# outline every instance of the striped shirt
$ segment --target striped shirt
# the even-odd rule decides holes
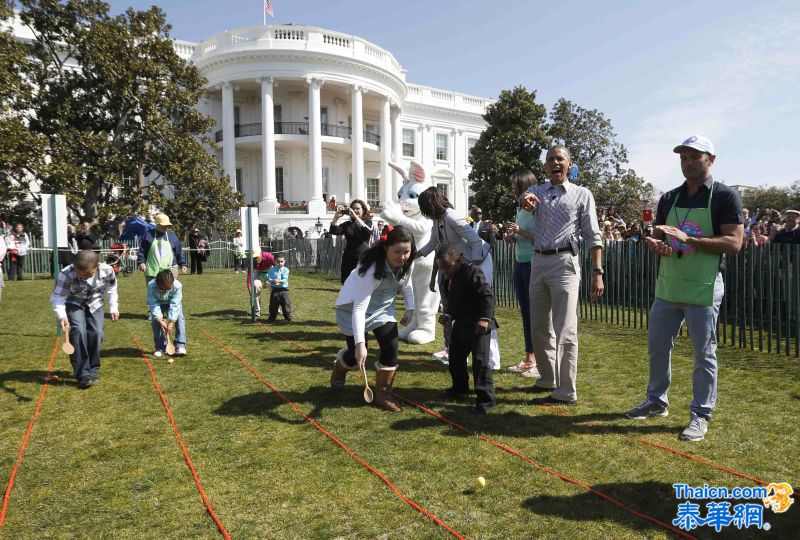
[[[567,181],[562,185],[554,185],[550,182],[531,186],[527,189],[541,200],[537,210],[537,230],[534,236],[534,248],[538,250],[547,250],[567,247],[572,239],[577,240],[578,236],[582,236],[588,249],[603,245],[596,211],[595,200],[590,190]]]
[[[55,287],[50,299],[51,305],[59,320],[66,317],[66,303],[81,306],[88,306],[92,313],[103,307],[103,294],[107,292],[110,313],[119,313],[116,274],[110,265],[103,263],[99,263],[98,268],[94,275],[87,280],[81,279],[77,274],[72,264],[62,270],[57,277]]]

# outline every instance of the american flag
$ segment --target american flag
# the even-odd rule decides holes
[[[274,14],[272,6],[270,0],[264,0],[264,9],[267,14],[274,18]]]

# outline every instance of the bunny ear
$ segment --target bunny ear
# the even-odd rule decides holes
[[[409,168],[409,178],[419,183],[424,182],[426,177],[424,169],[418,162],[412,161]]]

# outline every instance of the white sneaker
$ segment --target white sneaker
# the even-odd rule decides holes
[[[186,347],[182,346],[178,346],[180,347],[176,347],[176,355],[181,356],[186,356],[187,354],[187,352]]]
[[[447,359],[449,355],[447,348],[442,350],[438,352],[434,353],[433,352],[433,357],[437,359]]]
[[[527,370],[520,373],[523,377],[530,378],[540,378],[541,376],[535,364],[531,367],[531,368]]]
[[[154,357],[163,357],[164,355],[164,351],[160,350],[156,350],[153,354]]]

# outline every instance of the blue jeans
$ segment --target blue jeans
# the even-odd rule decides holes
[[[94,313],[90,313],[89,308],[85,306],[67,303],[65,307],[70,326],[69,335],[70,341],[76,350],[70,357],[74,375],[78,379],[97,376],[100,365],[100,348],[104,338],[104,311],[102,307],[97,309]]]
[[[526,353],[533,353],[533,344],[531,335],[530,312],[530,301],[529,290],[531,275],[531,262],[521,262],[515,261],[514,266],[514,274],[515,290],[520,309],[524,334],[525,346]]]
[[[155,346],[155,350],[165,351],[166,347],[166,339],[162,329],[157,319],[153,316],[151,323]],[[176,324],[176,333],[174,341],[174,345],[177,347],[186,345],[185,322],[184,316],[181,308]],[[162,314],[166,315],[169,310],[169,305],[167,304],[161,306]]]
[[[718,274],[714,284],[713,305],[705,306],[675,303],[656,298],[650,310],[648,338],[649,358],[649,382],[647,390],[647,397],[663,406],[668,406],[668,391],[671,380],[671,354],[676,338],[685,321],[694,354],[693,387],[693,399],[690,405],[690,410],[709,421],[716,402],[717,392],[717,359],[716,354],[717,342],[716,329],[720,306],[724,293],[724,283],[721,274]]]

